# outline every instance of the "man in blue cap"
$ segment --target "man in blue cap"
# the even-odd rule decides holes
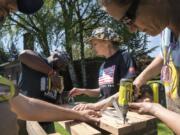
[[[0,122],[1,120],[0,127],[0,134],[3,135],[18,135],[17,118],[24,120],[47,121],[56,121],[73,119],[77,120],[98,122],[99,120],[90,116],[94,115],[99,115],[93,111],[83,111],[79,112],[72,110],[53,105],[43,101],[32,98],[27,97],[20,94],[18,94],[18,90],[11,81],[5,78],[0,75]],[[0,0],[0,21],[3,21],[4,19],[10,12],[19,11],[26,14],[31,14],[36,12],[41,8],[43,4],[43,0]],[[47,68],[44,72],[44,73],[49,74],[51,73],[51,68]],[[43,63],[41,63],[42,65],[43,67]]]

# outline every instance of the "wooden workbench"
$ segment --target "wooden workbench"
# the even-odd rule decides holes
[[[126,124],[123,124],[123,120],[118,115],[118,118],[115,109],[111,108],[108,108],[108,109],[102,112],[102,116],[100,120],[100,124],[99,125],[93,124],[90,125],[90,124],[83,122],[79,122],[71,120],[67,121],[63,121],[59,122],[58,123],[66,129],[68,130],[71,135],[102,135],[106,134],[117,135],[157,135],[156,119],[152,116],[148,115],[140,115],[134,112],[128,112],[127,117],[128,120]]]

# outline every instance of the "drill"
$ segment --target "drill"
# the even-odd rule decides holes
[[[119,94],[118,103],[119,108],[121,112],[123,119],[124,124],[126,121],[126,117],[128,110],[128,104],[129,102],[133,102],[135,99],[134,93],[133,80],[131,79],[124,79],[124,78],[120,80]],[[165,93],[164,86],[158,81],[150,81],[143,85],[140,90],[140,94],[141,94],[139,98],[145,97],[149,97],[152,101],[156,103],[160,103],[161,105],[166,106],[165,97]]]
[[[151,80],[153,81],[148,81],[146,84],[141,87],[141,95],[146,97],[150,97],[153,102],[155,103],[159,103],[165,107],[166,107],[165,90],[164,85],[158,80]]]
[[[128,103],[133,101],[133,96],[134,98],[133,93],[133,80],[131,79],[124,79],[124,78],[120,80],[119,94],[118,103],[120,109],[122,114],[123,120],[124,125],[126,121],[126,117],[128,110]]]

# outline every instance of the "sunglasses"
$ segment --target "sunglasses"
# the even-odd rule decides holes
[[[133,0],[132,4],[130,6],[125,14],[119,21],[120,22],[128,26],[132,25],[132,23],[133,25],[136,19],[136,15],[140,0]]]

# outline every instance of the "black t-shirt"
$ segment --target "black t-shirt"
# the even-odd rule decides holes
[[[119,50],[112,56],[105,60],[105,62],[101,65],[99,73],[99,86],[101,95],[100,96],[100,100],[104,99],[118,92],[120,79],[123,78],[133,78],[136,76],[135,69],[136,66],[134,61],[128,52],[122,51],[124,50]]]
[[[29,97],[37,98],[43,100],[54,103],[56,102],[58,95],[56,91],[46,92],[48,91],[42,91],[41,88],[41,82],[42,78],[47,78],[49,77],[45,74],[38,71],[32,69],[26,65],[22,63],[21,64],[21,71],[22,69],[20,76],[18,84],[20,89],[20,92],[25,95]],[[46,59],[39,55],[42,59],[43,60],[50,66],[51,66]]]

